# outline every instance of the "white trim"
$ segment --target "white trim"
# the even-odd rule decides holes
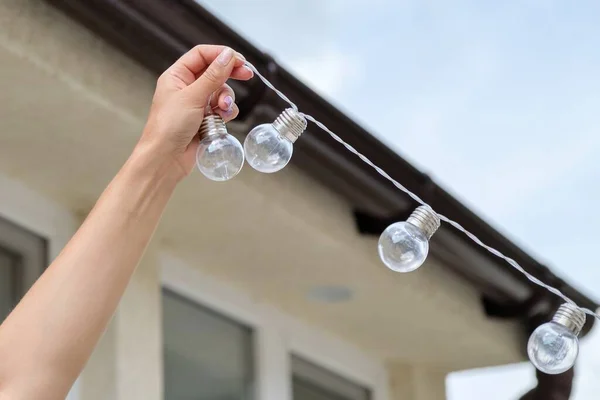
[[[0,174],[0,216],[37,234],[48,240],[49,248],[49,256],[51,260],[56,257],[77,229],[77,218],[68,210],[17,181]]]
[[[251,327],[255,330],[256,337],[257,371],[257,400],[291,400],[290,381],[290,360],[292,353],[370,389],[373,394],[373,400],[389,400],[387,371],[382,360],[374,359],[353,345],[318,328],[302,322],[269,305],[258,303],[249,295],[203,272],[168,254],[164,253],[160,255],[161,279],[163,286],[184,296]]]
[[[43,196],[19,182],[4,175],[0,174],[0,216],[31,231],[47,240],[50,261],[54,259],[60,252],[75,232],[78,226],[77,219],[69,210]],[[76,381],[66,400],[78,400],[78,383]]]

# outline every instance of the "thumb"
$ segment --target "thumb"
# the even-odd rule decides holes
[[[208,67],[197,80],[185,89],[188,93],[194,107],[204,107],[208,102],[211,95],[216,91],[221,88],[224,83],[228,80],[235,66],[235,53],[230,47],[225,47],[219,55]]]

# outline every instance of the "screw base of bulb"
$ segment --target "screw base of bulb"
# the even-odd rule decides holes
[[[552,322],[559,324],[565,327],[571,331],[578,336],[586,322],[586,316],[584,312],[575,305],[568,303],[563,303],[559,308],[554,315],[552,319]]]
[[[297,111],[289,107],[288,109],[284,110],[273,123],[273,127],[284,137],[288,139],[290,142],[294,143],[306,129],[307,125],[306,118]]]
[[[406,221],[422,230],[429,240],[433,235],[437,231],[441,224],[440,218],[438,216],[430,207],[426,206],[419,206],[410,216]]]
[[[203,120],[199,129],[199,134],[201,139],[208,136],[213,135],[224,134],[228,134],[228,132],[225,123],[222,118],[218,115],[214,114],[206,115]]]

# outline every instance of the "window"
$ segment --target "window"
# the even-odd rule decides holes
[[[16,297],[15,289],[16,263],[15,257],[10,253],[3,249],[0,249],[0,320],[3,320],[8,314],[14,305]]]
[[[293,400],[369,400],[371,396],[369,390],[328,371],[296,357],[292,358],[292,372],[293,376],[292,381]]]
[[[170,291],[165,289],[162,297],[163,317],[165,400],[251,400],[253,396],[253,374],[252,333],[251,329],[188,300]]]
[[[0,217],[0,322],[4,320],[20,299],[43,271],[47,264],[47,251],[46,240]]]

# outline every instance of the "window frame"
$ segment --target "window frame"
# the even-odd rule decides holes
[[[190,306],[195,309],[231,324],[248,331],[250,335],[250,346],[247,353],[244,355],[248,360],[251,366],[250,374],[249,378],[251,379],[250,384],[252,386],[249,400],[256,400],[256,391],[254,388],[254,383],[256,380],[256,365],[255,358],[256,358],[254,342],[255,331],[252,327],[226,315],[217,311],[212,308],[205,305],[175,291],[163,285],[160,290],[161,294],[161,304],[163,300],[163,296],[167,295]],[[161,328],[163,340],[162,342],[163,352],[163,379],[165,375],[164,366],[165,355],[164,354],[164,316]]]
[[[48,264],[48,240],[44,237],[21,226],[4,217],[0,216],[0,250],[12,259],[12,285],[11,298],[13,308],[43,272]]]
[[[312,388],[311,390],[322,393],[336,399],[365,400],[372,400],[372,393],[368,388],[318,365],[304,359],[292,353],[291,358],[292,372],[291,381],[293,386],[295,382],[300,382],[303,386]]]

